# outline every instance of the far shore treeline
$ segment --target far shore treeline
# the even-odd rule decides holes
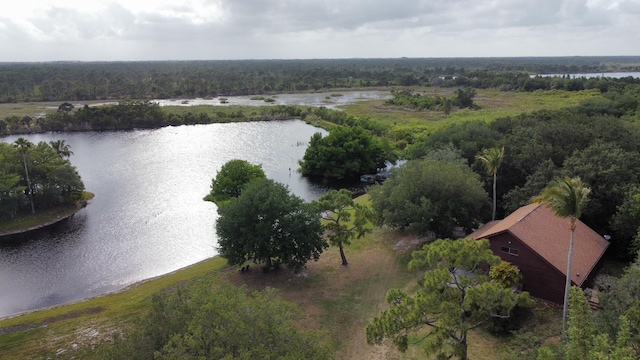
[[[248,95],[357,88],[407,86],[437,86],[487,88],[524,91],[559,89],[572,90],[595,88],[606,90],[610,81],[594,78],[589,80],[530,77],[537,74],[601,73],[612,72],[640,72],[640,56],[611,56],[607,57],[532,57],[510,58],[428,58],[275,60],[187,61],[126,62],[55,62],[33,63],[0,63],[0,103],[137,99],[141,100]],[[638,83],[640,80],[631,78],[626,81]]]
[[[164,111],[158,104],[147,101],[122,101],[117,104],[90,107],[86,105],[78,109],[74,109],[73,105],[67,102],[60,105],[57,111],[34,119],[27,115],[21,117],[13,115],[0,120],[0,136],[7,135],[38,133],[53,131],[105,131],[159,128],[168,126],[255,121],[302,119],[312,113],[321,119],[340,123],[354,118],[343,113],[322,108],[285,105],[270,106],[258,108],[250,114],[232,108],[218,110],[214,113],[194,110],[190,110],[183,113]]]

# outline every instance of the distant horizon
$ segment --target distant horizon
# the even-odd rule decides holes
[[[0,61],[0,64],[39,63],[100,63],[155,62],[205,62],[209,61],[213,62],[218,61],[222,62],[243,61],[296,61],[351,60],[399,60],[406,59],[410,60],[431,59],[437,60],[456,59],[564,59],[579,58],[583,59],[594,58],[638,58],[640,61],[640,54],[638,55],[560,55],[548,56],[542,55],[520,56],[440,56],[418,57],[408,57],[404,56],[396,57],[351,57],[303,58],[262,58],[224,59],[157,59],[135,60],[53,60],[31,61]]]

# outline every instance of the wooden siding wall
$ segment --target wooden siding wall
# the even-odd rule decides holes
[[[490,239],[490,245],[493,252],[504,260],[509,262],[518,267],[523,276],[523,290],[528,292],[533,296],[561,304],[563,301],[565,281],[565,277],[537,254],[531,250],[519,240],[508,233],[503,233],[495,236]],[[501,251],[502,247],[518,250],[517,256]]]

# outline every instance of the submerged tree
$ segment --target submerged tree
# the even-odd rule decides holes
[[[569,228],[571,232],[567,264],[563,312],[563,328],[566,332],[567,326],[567,322],[572,269],[573,256],[575,237],[576,222],[582,214],[588,201],[588,197],[590,193],[590,189],[583,183],[579,177],[573,178],[567,178],[555,180],[548,187],[543,190],[541,194],[534,199],[535,202],[548,204],[556,216],[569,219]]]

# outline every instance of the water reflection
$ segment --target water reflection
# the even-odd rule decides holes
[[[0,245],[0,316],[7,315],[85,298],[121,288],[134,282],[166,273],[216,255],[215,221],[217,214],[214,204],[201,200],[209,191],[212,177],[226,161],[237,158],[261,165],[268,177],[288,186],[292,192],[308,201],[317,198],[325,189],[306,180],[295,171],[312,134],[321,130],[296,121],[185,126],[124,132],[34,134],[25,137],[34,142],[64,139],[74,153],[70,160],[78,169],[88,190],[97,195],[90,205],[55,228],[4,241]],[[0,141],[13,142],[18,137],[5,137]]]

